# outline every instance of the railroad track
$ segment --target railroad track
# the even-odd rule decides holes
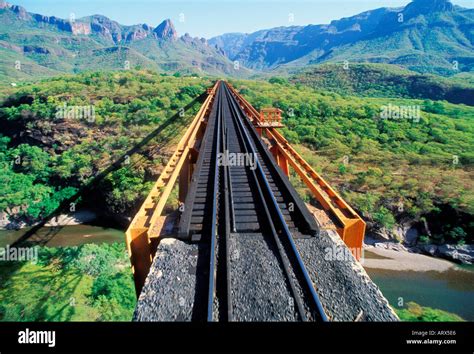
[[[206,131],[179,226],[180,237],[208,244],[208,266],[207,281],[201,282],[205,288],[202,298],[196,302],[200,319],[210,321],[256,321],[269,320],[328,321],[315,289],[294,242],[294,237],[311,237],[317,235],[319,230],[314,219],[289,182],[278,167],[251,123],[242,111],[231,91],[225,83],[221,82],[210,114]]]

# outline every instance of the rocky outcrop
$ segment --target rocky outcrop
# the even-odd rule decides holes
[[[416,244],[416,245],[405,243],[404,244],[397,242],[385,240],[381,243],[379,236],[372,233],[366,236],[364,240],[365,245],[376,248],[401,252],[420,253],[434,257],[447,259],[457,263],[470,264],[474,264],[474,245],[462,245],[446,244],[442,245],[430,244]]]
[[[91,28],[92,32],[97,33],[97,34],[106,38],[116,43],[122,42],[123,37],[122,32],[122,28],[120,24],[104,16],[99,15],[91,16]]]
[[[176,40],[178,36],[173,24],[170,19],[167,19],[164,21],[153,30],[154,35],[157,39],[172,40]]]
[[[89,223],[97,219],[97,214],[89,210],[79,211],[74,213],[68,214],[61,214],[53,218],[46,223],[46,227],[64,226],[73,225],[79,225],[85,223]]]
[[[440,257],[455,261],[456,262],[466,264],[474,264],[474,245],[451,245],[447,244],[438,246],[439,245],[429,244],[419,247],[421,251],[432,256]]]
[[[87,35],[91,34],[92,30],[91,29],[91,25],[87,23],[77,22],[73,22],[71,25],[71,32],[75,35]]]
[[[142,40],[148,37],[153,31],[153,29],[149,26],[145,24],[141,24],[143,25],[138,25],[132,26],[126,31],[124,35],[127,42],[131,42],[139,40]]]
[[[15,52],[20,53],[24,52],[22,51],[24,50],[20,47],[16,45],[9,43],[5,41],[0,41],[0,47],[15,51]]]
[[[224,49],[220,47],[216,44],[217,45],[214,45],[215,50],[220,54],[224,56],[226,56],[226,53]]]
[[[31,15],[26,11],[26,9],[20,6],[14,5],[13,5],[9,8],[15,13],[16,13],[19,18],[23,20],[27,20],[31,19]]]
[[[25,53],[44,54],[50,54],[50,50],[46,48],[35,46],[24,46],[23,48],[23,52]]]
[[[415,245],[419,236],[419,232],[418,228],[414,224],[416,223],[412,220],[407,220],[409,221],[401,222],[395,225],[393,229],[380,228],[373,224],[367,221],[367,229],[370,230],[371,235],[377,239],[384,241],[391,241],[396,240],[407,244],[408,245]]]
[[[48,24],[54,26],[58,29],[62,31],[70,32],[76,35],[82,34],[83,35],[88,35],[92,32],[91,27],[89,23],[77,22],[73,22],[55,17],[56,16],[47,16],[36,14],[32,14],[32,18],[39,23]]]
[[[115,53],[115,49],[110,50],[107,48],[128,47],[133,50],[132,58],[127,58],[131,62],[136,61],[133,65],[156,70],[158,66],[162,70],[174,72],[180,70],[193,72],[198,68],[212,74],[221,73],[236,73],[231,63],[203,38],[186,37],[184,42],[178,39],[178,35],[171,20],[165,20],[156,28],[145,24],[129,25],[122,25],[102,15],[95,15],[76,19],[63,19],[53,16],[29,13],[22,9],[10,6],[5,1],[0,0],[0,17],[2,22],[13,22],[0,42],[0,47],[26,56],[40,66],[45,66],[44,56],[48,54],[51,58],[46,69],[42,69],[45,75],[53,75],[56,71],[67,72],[82,70],[108,70],[118,62],[116,57],[110,58],[105,56]],[[5,70],[12,81],[16,80],[16,71]],[[19,33],[17,28],[28,28],[31,33]],[[244,69],[239,71],[239,76],[247,75],[248,71]],[[168,44],[160,48],[156,46],[156,42]],[[25,18],[30,16],[30,20],[21,20],[17,14]],[[83,59],[90,56],[90,62],[86,64]],[[217,58],[212,62],[207,58],[211,57]],[[94,60],[96,55],[100,56],[100,60]],[[10,32],[16,34],[10,37]],[[4,66],[11,65],[5,62]]]
[[[335,231],[330,230],[318,237],[307,239],[297,239],[295,243],[307,268],[310,278],[317,286],[317,291],[324,308],[331,321],[398,321],[398,318],[377,286],[370,278],[361,265],[353,257]],[[158,246],[154,260],[138,301],[134,316],[134,321],[192,321],[194,316],[202,309],[203,294],[207,294],[203,287],[206,282],[206,261],[209,257],[208,248],[202,244],[191,244],[171,238],[167,235]],[[282,296],[282,291],[274,291],[285,283],[275,282],[272,289],[261,284],[252,290],[262,298],[269,298],[268,302],[262,301],[262,306],[250,309],[251,301],[242,301],[243,297],[237,295],[241,285],[240,281],[256,270],[247,264],[245,271],[232,274],[232,281],[234,301],[239,302],[239,306],[233,306],[233,321],[295,321],[289,313],[288,296]],[[263,247],[251,248],[248,243],[254,244],[255,239],[247,238],[233,254],[231,261],[235,267],[237,259],[243,258],[246,262],[255,257],[253,253],[260,249],[258,256],[267,254],[262,252]],[[265,271],[265,277],[274,277],[278,267],[270,266]],[[281,297],[285,299],[285,303],[279,301]],[[334,258],[328,257],[332,253]]]

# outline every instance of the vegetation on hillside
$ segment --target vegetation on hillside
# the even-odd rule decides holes
[[[346,66],[342,63],[339,64],[328,64],[313,66],[298,73],[289,79],[290,83],[306,85],[316,89],[330,91],[345,95],[353,95],[371,97],[410,98],[417,98],[437,100],[444,100],[454,103],[462,103],[474,106],[474,85],[467,80],[468,74],[464,74],[464,80],[442,78],[438,76],[418,74],[394,65],[378,64],[369,64],[351,63]],[[276,78],[272,78],[269,82],[275,82]]]
[[[52,248],[43,247],[38,249],[38,260],[34,262],[7,262],[0,266],[0,275],[2,282],[0,289],[0,321],[131,321],[136,301],[134,285],[129,265],[128,255],[123,244],[116,243],[99,245],[93,244],[86,244],[76,247]]]
[[[175,72],[219,75],[224,74],[245,77],[250,73],[245,67],[234,71],[234,65],[223,53],[199,38],[194,38],[188,35],[179,37],[171,22],[162,27],[166,22],[155,28],[145,25],[124,26],[104,16],[98,15],[75,19],[76,28],[83,28],[77,32],[68,19],[29,14],[23,7],[12,7],[8,6],[0,6],[0,83],[9,85],[67,73],[79,73],[90,70],[113,71],[128,69],[147,69],[165,73]]]
[[[474,205],[473,179],[474,145],[474,109],[468,106],[441,101],[372,97],[365,98],[341,95],[290,83],[284,79],[272,78],[270,83],[255,81],[234,81],[235,85],[258,108],[269,106],[279,107],[284,111],[285,135],[314,167],[323,174],[366,219],[372,229],[383,229],[389,232],[399,223],[420,222],[425,242],[427,237],[436,242],[472,242]],[[5,192],[0,198],[0,210],[9,213],[11,217],[35,221],[56,208],[61,201],[74,193],[122,154],[211,85],[211,79],[160,75],[147,71],[125,71],[114,73],[92,73],[55,78],[13,89],[0,107],[0,121],[5,128],[0,139],[1,187]],[[129,163],[106,177],[93,196],[86,201],[110,213],[120,214],[131,213],[144,197],[170,151],[169,144],[179,137],[195,109],[161,134],[140,153],[130,157]],[[59,108],[93,106],[95,115],[93,120],[56,117]],[[453,217],[441,226],[432,221],[445,214],[448,209]],[[407,107],[413,116],[403,117],[391,113],[400,107]],[[373,86],[375,91],[382,91],[382,87]],[[388,117],[380,113],[389,110]]]
[[[0,136],[0,187],[3,192],[0,197],[0,210],[8,213],[11,217],[33,222],[48,214],[56,208],[62,200],[72,195],[81,187],[172,116],[181,113],[177,120],[146,146],[143,151],[127,158],[121,168],[108,175],[97,189],[94,204],[111,213],[131,213],[134,207],[149,190],[151,181],[156,177],[173,141],[179,137],[186,124],[193,116],[199,105],[185,113],[183,108],[204,92],[211,82],[205,79],[159,75],[147,71],[117,73],[89,73],[76,76],[66,76],[18,87],[0,104],[0,124],[4,127]],[[57,115],[73,107],[93,110],[93,116],[79,115],[75,112]]]
[[[287,139],[296,146],[306,160],[333,185],[366,219],[371,229],[384,229],[389,232],[399,223],[413,223],[419,221],[424,235],[436,242],[472,243],[474,231],[474,180],[473,176],[474,152],[474,108],[440,101],[393,98],[364,98],[325,92],[300,85],[295,86],[284,81],[272,80],[272,83],[245,81],[234,81],[234,86],[257,108],[272,106],[282,109],[286,127],[282,131]],[[445,209],[453,210],[454,218],[440,225],[434,222],[442,216]],[[396,112],[399,107],[412,109],[413,117],[393,114],[383,115],[384,111]],[[423,222],[430,215],[428,222]]]

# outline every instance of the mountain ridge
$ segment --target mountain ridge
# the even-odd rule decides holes
[[[148,35],[153,35],[158,39],[165,39],[176,40],[178,36],[173,24],[170,19],[163,20],[159,25],[154,28],[146,24],[140,24],[128,26],[119,23],[103,15],[93,15],[84,17],[77,19],[62,19],[55,16],[47,16],[34,13],[30,13],[24,8],[18,5],[13,5],[3,0],[0,0],[0,10],[8,9],[17,14],[18,18],[25,21],[32,20],[41,23],[55,26],[60,30],[71,33],[75,35],[89,35],[93,33],[98,33],[108,37],[116,43],[125,42],[142,39]],[[124,35],[124,32],[131,30],[141,31],[145,36],[137,36],[138,38],[128,35]]]
[[[456,74],[455,70],[464,71],[472,71],[474,66],[474,9],[468,9],[453,5],[449,0],[414,0],[405,7],[395,8],[380,8],[332,21],[328,24],[318,25],[279,27],[259,31],[248,34],[242,33],[225,34],[211,38],[208,42],[222,48],[231,60],[235,60],[252,69],[259,70],[272,70],[282,65],[302,66],[333,61],[376,62],[401,65],[411,70],[446,75]]]
[[[30,13],[23,7],[0,0],[0,48],[5,55],[0,65],[9,67],[0,67],[0,81],[7,81],[14,77],[33,78],[35,72],[42,75],[52,72],[74,73],[86,70],[103,69],[119,70],[125,67],[142,67],[164,72],[173,72],[244,77],[284,68],[294,72],[309,65],[330,62],[361,62],[395,64],[416,72],[438,74],[449,76],[464,72],[474,72],[474,9],[467,9],[454,5],[448,0],[414,0],[404,7],[374,9],[322,25],[284,26],[261,30],[251,33],[229,33],[209,39],[192,37],[187,33],[179,36],[171,20],[166,18],[156,27],[145,24],[123,25],[103,15],[93,15],[70,20]],[[31,74],[17,75],[11,72],[11,58],[21,61]]]
[[[187,33],[179,37],[171,19],[164,19],[156,28],[145,24],[123,25],[103,15],[93,15],[76,19],[72,18],[68,20],[52,16],[30,13],[22,7],[0,0],[0,48],[7,59],[0,61],[0,81],[9,81],[14,78],[35,79],[35,72],[40,77],[49,72],[59,72],[72,73],[87,70],[121,70],[133,67],[141,67],[163,72],[171,71],[189,74],[208,75],[227,75],[239,77],[249,75],[249,71],[244,68],[235,69],[234,64],[225,56],[221,49],[211,45],[204,38],[192,37]],[[17,61],[23,64],[19,70],[25,69],[24,75],[18,75],[11,69]],[[9,58],[14,58],[13,62],[8,63]]]

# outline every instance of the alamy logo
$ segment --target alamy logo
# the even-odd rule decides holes
[[[57,107],[55,115],[56,119],[76,119],[78,120],[82,119],[86,120],[91,123],[95,121],[95,110],[94,106],[90,105],[86,106],[69,106],[65,103],[62,105]]]
[[[249,167],[253,172],[257,167],[257,159],[255,154],[242,153],[233,153],[226,151],[223,153],[218,153],[217,160],[218,166],[224,166],[235,167],[239,166],[244,167]]]
[[[33,263],[36,263],[38,259],[38,247],[25,248],[19,247],[10,247],[10,244],[5,247],[0,247],[0,261],[29,261]]]
[[[55,347],[55,331],[39,331],[29,330],[27,327],[26,330],[18,332],[18,344],[46,344],[50,347]]]
[[[380,118],[385,119],[407,119],[412,120],[415,122],[419,122],[421,115],[421,109],[419,105],[408,106],[396,105],[389,104],[389,105],[381,107]]]
[[[353,247],[349,248],[345,246],[333,245],[335,246],[325,248],[324,253],[324,259],[327,261],[340,261],[353,262],[354,258],[359,259],[359,261],[362,265],[364,262],[364,249],[359,247]]]

